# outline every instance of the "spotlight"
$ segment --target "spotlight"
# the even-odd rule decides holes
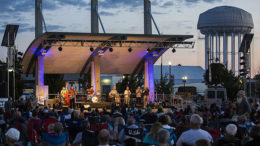
[[[110,50],[108,51],[113,52],[113,48],[112,47],[108,49]]]
[[[92,47],[90,47],[90,51],[93,52],[94,50],[94,48]]]
[[[128,52],[132,52],[132,48],[130,47],[129,46]]]
[[[175,53],[176,51],[175,47],[174,49],[173,47],[172,52]]]
[[[63,48],[61,46],[57,49],[60,51],[62,51]]]
[[[150,52],[152,50],[149,48],[148,47],[147,52]]]

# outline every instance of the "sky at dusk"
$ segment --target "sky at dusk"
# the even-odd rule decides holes
[[[190,39],[195,42],[195,47],[192,49],[177,49],[177,53],[173,54],[170,48],[163,56],[163,64],[167,65],[170,60],[173,65],[181,64],[191,66],[202,66],[204,69],[204,40],[198,38],[202,37],[197,29],[197,23],[200,13],[212,8],[225,5],[238,7],[247,11],[252,14],[254,23],[254,28],[252,32],[255,34],[251,49],[252,49],[252,67],[253,71],[252,75],[260,71],[260,20],[260,0],[151,0],[152,6],[152,14],[162,34],[171,34],[194,35],[194,39]],[[49,32],[90,32],[90,0],[43,0],[43,15]],[[99,13],[103,22],[105,29],[107,33],[143,33],[143,0],[99,0]],[[16,42],[16,45],[19,51],[25,51],[34,38],[34,0],[0,0],[0,42],[2,39],[6,24],[19,24],[20,26]],[[7,49],[4,47],[0,47],[0,59],[5,60]],[[157,34],[155,27],[153,25],[153,34]],[[156,64],[160,64],[160,58]],[[102,30],[100,26],[100,31],[102,34]]]

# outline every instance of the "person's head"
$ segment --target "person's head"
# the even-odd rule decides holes
[[[109,131],[107,129],[103,129],[99,132],[98,137],[98,141],[100,145],[104,145],[109,144],[109,140],[110,136]]]
[[[245,92],[243,90],[239,90],[237,94],[237,98],[245,98],[246,96],[245,97]]]
[[[137,146],[137,143],[135,139],[133,138],[129,138],[125,140],[124,141],[124,146]]]
[[[65,87],[62,87],[62,90],[65,90]]]
[[[89,130],[90,128],[90,122],[87,120],[83,120],[85,121],[82,121],[81,125],[83,130]]]
[[[21,117],[21,112],[20,111],[16,111],[14,114],[15,118],[17,118]]]
[[[170,124],[171,121],[169,116],[167,115],[163,115],[159,117],[159,121],[162,125],[166,125]]]
[[[157,139],[159,143],[160,146],[168,146],[169,144],[169,142],[170,134],[168,130],[164,129],[161,128],[158,132],[158,136]]]
[[[260,139],[260,126],[256,126],[252,127],[250,134],[251,137],[255,140],[256,139]]]
[[[20,137],[20,133],[17,129],[13,128],[10,128],[5,134],[6,138],[6,144],[10,145],[14,145],[15,143],[19,141]]]
[[[142,87],[138,86],[138,90],[139,89]]]
[[[127,121],[127,122],[129,126],[135,124],[136,121],[134,117],[133,116],[129,116],[128,120]]]
[[[190,124],[192,129],[200,129],[200,125],[203,124],[203,120],[201,116],[197,114],[193,114],[190,119]]]
[[[195,144],[195,146],[211,146],[211,144],[208,140],[204,139],[200,139],[202,140],[197,140]]]
[[[72,91],[74,88],[74,86],[71,86]]]
[[[244,115],[240,116],[238,118],[238,123],[242,124],[246,124],[244,123],[247,121],[247,117]]]
[[[40,112],[36,109],[32,112],[32,116],[35,118],[38,117],[39,113]]]
[[[80,113],[80,112],[75,110],[73,113],[73,115],[75,119],[79,119]]]
[[[62,134],[63,132],[63,127],[62,123],[58,122],[54,124],[54,130],[55,134]]]
[[[112,89],[115,90],[116,90],[116,86],[113,86]]]
[[[129,87],[127,85],[126,90],[129,90]]]
[[[149,137],[152,138],[156,139],[157,137],[158,131],[162,128],[162,124],[159,122],[157,122],[153,124],[150,131]]]
[[[226,133],[227,134],[233,136],[235,136],[237,132],[237,126],[234,124],[228,124],[225,129]]]

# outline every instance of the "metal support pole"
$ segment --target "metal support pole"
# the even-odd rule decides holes
[[[226,33],[224,33],[223,38],[223,62],[226,68],[228,68],[228,37]]]
[[[239,50],[241,43],[241,35],[239,32],[238,37],[238,75],[240,75],[240,68],[241,70],[240,62],[241,52],[239,52]]]
[[[214,37],[215,36],[211,35],[211,63],[214,63]]]
[[[144,34],[152,34],[152,20],[150,12],[151,12],[151,4],[150,0],[144,0]]]
[[[91,0],[91,33],[99,33],[99,29],[98,14],[98,0]]]
[[[35,38],[36,38],[42,35],[43,31],[43,27],[42,25],[43,21],[41,9],[42,7],[42,0],[35,0]]]
[[[218,35],[218,52],[219,64],[221,61],[221,52],[220,45],[221,37],[222,36]]]
[[[9,58],[7,56],[7,95],[8,99],[10,95],[9,94],[9,84],[10,86],[9,81],[9,69],[8,71],[9,63]],[[9,48],[8,47],[8,49],[9,49]]]
[[[15,68],[15,55],[16,57],[15,53],[16,55],[16,51],[15,47],[12,47],[13,53],[13,61],[14,65],[13,66],[13,97],[14,101],[13,99],[14,102],[16,98],[15,97],[15,71],[16,73]]]
[[[231,54],[231,63],[232,71],[235,75],[236,71],[235,73],[235,35],[236,34],[232,33],[232,37],[230,38],[232,38],[231,43],[231,49],[232,47]]]
[[[215,62],[218,63],[218,58],[219,60],[218,55],[218,34],[216,34],[215,39],[216,48],[215,49]]]
[[[213,63],[212,62],[212,40],[211,42],[212,37],[213,36],[209,35],[209,49],[210,47],[209,54],[209,64]]]
[[[205,37],[205,70],[209,69],[208,68],[208,47],[209,49],[208,43],[209,37],[207,34]]]

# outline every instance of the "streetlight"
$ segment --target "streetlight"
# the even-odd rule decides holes
[[[169,74],[171,77],[171,68],[172,64],[170,60],[168,64],[169,64]]]
[[[169,83],[171,80],[171,65],[172,65],[171,61],[168,62],[169,66]],[[172,86],[171,88],[171,93],[172,91]]]
[[[186,95],[185,84],[188,78],[187,76],[183,76],[182,79],[182,80],[184,84],[184,98],[186,98]]]

